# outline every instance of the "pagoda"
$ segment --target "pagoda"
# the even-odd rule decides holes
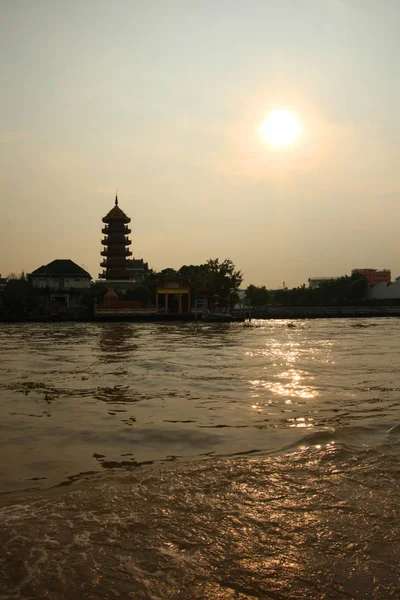
[[[104,248],[100,254],[105,258],[100,264],[104,269],[103,273],[99,273],[99,278],[108,281],[128,280],[131,276],[127,270],[127,258],[133,254],[127,247],[132,243],[127,236],[132,232],[127,225],[132,220],[118,207],[118,197],[116,196],[114,206],[102,220],[105,225],[101,232],[106,235],[101,242]]]

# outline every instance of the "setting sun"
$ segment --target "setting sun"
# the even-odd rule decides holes
[[[295,143],[299,138],[302,132],[302,128],[299,120],[292,111],[284,109],[278,109],[269,113],[265,120],[260,126],[259,131],[264,141],[275,148],[285,148]]]

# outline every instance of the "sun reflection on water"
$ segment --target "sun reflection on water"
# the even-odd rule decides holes
[[[252,408],[259,412],[272,405],[281,406],[281,413],[292,413],[296,411],[296,407],[316,399],[320,395],[319,388],[315,385],[314,368],[315,363],[320,364],[333,363],[332,350],[332,342],[326,339],[322,340],[311,339],[296,329],[289,329],[284,340],[274,337],[266,337],[264,346],[245,349],[245,357],[250,360],[253,368],[248,380],[249,388],[249,398]],[[296,419],[288,426],[295,427],[313,427],[312,423]]]
[[[314,422],[313,424],[314,419],[311,417],[297,417],[295,418],[291,418],[287,419],[288,424],[289,422],[289,427],[294,428],[310,428],[314,427]]]
[[[309,381],[315,379],[304,371],[294,369],[290,369],[282,372],[270,380],[264,379],[248,380],[251,387],[250,398],[258,398],[263,391],[269,391],[275,396],[282,397],[286,396],[288,397],[285,401],[286,404],[291,404],[290,398],[308,400],[316,398],[319,394],[316,388],[309,384]],[[305,382],[306,378],[307,375],[307,383]]]

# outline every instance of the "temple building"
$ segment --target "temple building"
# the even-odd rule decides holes
[[[99,278],[107,281],[121,281],[128,280],[132,277],[127,268],[127,258],[133,254],[128,247],[131,243],[130,239],[127,236],[131,233],[131,229],[127,225],[132,220],[118,207],[118,197],[116,196],[115,201],[115,205],[102,220],[105,225],[101,231],[105,236],[101,242],[104,247],[101,254],[104,258],[100,265],[104,268],[103,273],[99,273]]]

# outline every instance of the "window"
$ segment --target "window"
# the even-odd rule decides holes
[[[62,288],[64,287],[64,279],[59,279],[59,287]]]

